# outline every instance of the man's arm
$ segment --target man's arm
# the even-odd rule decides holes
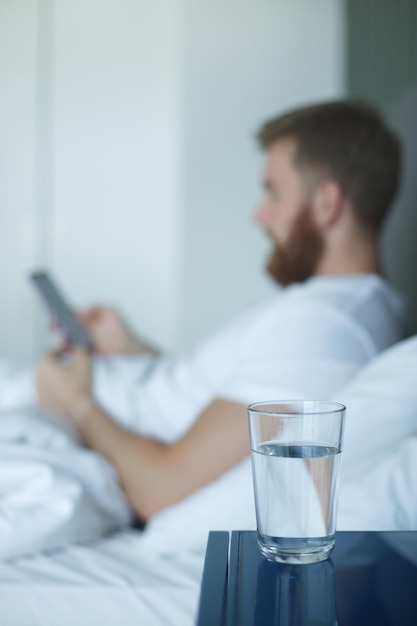
[[[249,453],[249,446],[245,406],[225,400],[216,400],[200,415],[196,422],[183,438],[172,444],[165,444],[153,439],[144,438],[132,433],[113,421],[93,401],[87,409],[79,426],[79,430],[87,446],[102,454],[113,464],[117,471],[123,488],[132,507],[141,518],[146,520],[164,508],[173,504],[221,475],[240,461]]]
[[[222,399],[216,400],[205,409],[191,428],[183,437],[173,444],[166,444],[134,434],[113,421],[94,401],[91,390],[91,373],[88,355],[81,349],[75,349],[73,355],[73,362],[69,365],[63,365],[58,356],[53,354],[45,357],[39,365],[37,379],[40,404],[47,409],[65,416],[75,423],[87,446],[105,456],[117,470],[121,484],[132,507],[142,519],[148,519],[167,506],[171,505],[220,476],[249,454],[250,448],[245,405]]]

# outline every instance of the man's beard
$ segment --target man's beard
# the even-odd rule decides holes
[[[276,243],[268,262],[267,267],[268,272],[275,281],[284,286],[297,282],[303,282],[314,274],[323,251],[324,245],[324,240],[313,221],[309,207],[305,206],[296,220],[285,244],[280,244]]]

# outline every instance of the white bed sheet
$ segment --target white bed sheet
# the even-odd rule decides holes
[[[72,546],[51,552],[0,563],[0,623],[4,626],[89,626],[96,624],[103,626],[188,626],[195,625],[205,550],[180,551],[168,554],[156,554],[142,548],[139,531],[126,530],[92,543]]]

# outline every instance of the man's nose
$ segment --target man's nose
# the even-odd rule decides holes
[[[265,201],[262,201],[258,206],[255,211],[253,216],[255,221],[256,222],[262,226],[266,226],[268,225],[269,217],[269,213],[267,205]]]

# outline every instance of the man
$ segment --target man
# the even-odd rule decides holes
[[[86,445],[105,456],[116,468],[121,484],[133,509],[145,520],[225,473],[249,454],[246,407],[250,401],[295,397],[326,397],[338,389],[370,358],[403,336],[402,305],[397,295],[382,277],[377,245],[379,230],[397,189],[401,150],[398,141],[371,106],[352,102],[333,102],[301,109],[266,123],[258,136],[266,154],[263,198],[255,217],[272,239],[273,247],[267,270],[285,289],[273,300],[253,308],[190,353],[176,358],[161,356],[133,335],[114,311],[95,307],[82,315],[92,334],[100,353],[139,353],[139,357],[125,361],[126,380],[122,382],[96,365],[93,371],[90,355],[80,348],[72,350],[72,363],[62,362],[59,352],[44,356],[37,369],[37,386],[40,405],[73,421]],[[111,402],[114,396],[123,397],[121,409]]]

